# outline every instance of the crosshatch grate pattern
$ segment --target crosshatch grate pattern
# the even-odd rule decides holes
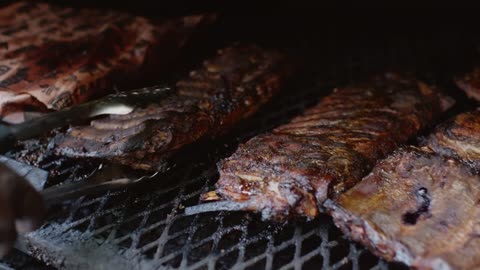
[[[313,221],[302,221],[281,225],[261,221],[255,214],[231,212],[207,213],[191,216],[183,216],[183,207],[197,204],[200,193],[209,190],[215,179],[213,170],[207,170],[205,175],[193,179],[176,187],[154,192],[147,195],[138,197],[124,191],[111,193],[105,196],[92,199],[82,198],[72,204],[70,214],[56,220],[63,223],[62,227],[57,232],[60,238],[65,231],[76,230],[83,232],[91,239],[101,239],[109,242],[124,250],[121,254],[131,256],[144,256],[145,261],[152,260],[152,269],[167,267],[187,269],[196,269],[200,267],[206,269],[317,269],[321,267],[325,269],[397,269],[376,258],[363,248],[347,240],[333,225],[329,217],[322,216]],[[35,237],[42,234],[38,232]]]
[[[286,91],[245,125],[237,128],[229,134],[243,134],[238,137],[216,141],[214,149],[202,150],[196,155],[204,156],[201,161],[190,164],[180,169],[170,178],[177,184],[160,185],[164,179],[158,179],[157,186],[150,184],[121,191],[112,192],[96,197],[84,197],[54,208],[47,224],[26,238],[32,255],[58,268],[75,269],[89,269],[93,268],[118,269],[302,269],[405,269],[403,265],[385,262],[376,257],[359,245],[350,241],[335,228],[328,216],[323,215],[312,221],[301,220],[284,224],[277,224],[261,221],[258,215],[239,212],[217,212],[185,216],[182,209],[199,203],[199,195],[213,188],[217,177],[214,164],[220,159],[229,155],[239,142],[287,121],[315,102],[335,86],[354,81],[372,72],[403,64],[409,67],[426,67],[440,57],[421,42],[412,44],[407,40],[394,38],[383,46],[377,46],[376,41],[362,40],[341,43],[352,48],[335,48],[339,43],[332,42],[326,51],[323,64],[315,67],[315,80],[324,84],[311,87],[295,87],[295,91]],[[84,170],[65,171],[59,169],[66,178],[77,179],[77,173],[85,174]],[[441,70],[432,78],[448,78],[444,74],[450,70]],[[401,53],[396,48],[409,48]],[[340,51],[329,56],[330,51]],[[451,58],[459,61],[457,55]],[[357,44],[370,44],[363,47]],[[445,67],[450,65],[435,65]],[[451,88],[451,83],[445,86]]]
[[[207,159],[200,163],[193,164],[172,177],[181,184],[164,188],[156,188],[142,187],[137,190],[111,192],[103,196],[90,198],[84,197],[52,211],[51,222],[35,233],[29,235],[27,239],[32,248],[33,254],[59,268],[72,268],[69,256],[81,256],[67,251],[59,261],[58,253],[49,258],[50,250],[56,248],[52,239],[59,239],[72,232],[80,232],[82,241],[94,242],[100,246],[106,243],[116,248],[117,256],[127,258],[140,258],[144,264],[136,264],[139,268],[146,265],[147,269],[177,268],[186,269],[346,269],[402,269],[399,265],[387,263],[377,258],[363,248],[347,239],[333,225],[330,218],[324,215],[312,221],[300,221],[283,224],[278,224],[262,221],[256,214],[237,212],[204,213],[187,217],[182,213],[185,207],[198,204],[200,194],[212,189],[217,177],[214,161]],[[270,106],[275,115],[264,113],[253,122],[239,141],[275,126],[304,110],[306,106],[313,105],[319,97],[317,87],[300,95],[286,96]],[[102,257],[84,257],[86,269],[96,264]],[[285,102],[295,105],[285,107]],[[229,152],[226,150],[214,150],[218,152]],[[85,249],[90,248],[89,244],[85,244]],[[103,257],[105,261],[111,258]]]
[[[74,203],[72,212],[64,221],[64,230],[76,230],[83,231],[93,238],[107,239],[112,243],[137,255],[144,255],[147,260],[153,260],[158,267],[167,267],[187,269],[196,269],[200,267],[214,269],[310,269],[322,267],[326,269],[364,269],[389,269],[387,264],[376,258],[359,246],[348,241],[333,225],[327,216],[323,216],[313,221],[304,221],[281,225],[260,221],[257,215],[230,212],[208,213],[191,216],[183,216],[182,209],[186,206],[197,204],[199,194],[207,190],[212,183],[212,177],[202,176],[174,188],[160,191],[139,198],[123,192],[112,193],[107,196],[95,199],[81,199]],[[129,215],[128,211],[136,214]]]

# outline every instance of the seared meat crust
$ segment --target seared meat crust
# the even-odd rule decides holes
[[[367,246],[375,254],[389,260],[400,261],[420,269],[476,269],[480,264],[480,237],[480,208],[478,203],[480,199],[480,177],[472,173],[470,169],[454,159],[443,157],[434,153],[414,148],[406,148],[398,151],[378,164],[368,176],[355,186],[334,200],[327,200],[325,204],[335,223],[345,234]]]
[[[183,147],[207,136],[215,136],[242,119],[253,113],[281,89],[292,70],[292,63],[283,55],[277,51],[267,50],[254,46],[237,45],[220,50],[214,58],[204,62],[202,67],[191,72],[189,77],[178,82],[174,94],[161,100],[152,100],[151,104],[126,115],[114,115],[91,122],[90,126],[73,127],[63,136],[56,139],[56,153],[73,157],[89,157],[105,159],[140,169],[153,170],[162,168],[169,157]]]
[[[438,126],[431,136],[426,140],[425,145],[435,152],[445,156],[457,158],[470,166],[476,171],[480,171],[480,110],[473,111],[460,114]]]
[[[315,217],[318,213],[317,204],[321,203],[328,197],[334,198],[355,184],[368,173],[375,163],[418,132],[449,106],[447,99],[439,94],[438,90],[420,81],[403,78],[393,74],[386,74],[366,83],[338,89],[300,116],[268,133],[253,138],[239,147],[233,155],[219,164],[220,178],[216,186],[216,194],[209,193],[204,196],[204,200],[225,200],[243,204],[246,210],[261,212],[264,218],[280,220],[295,216]]]

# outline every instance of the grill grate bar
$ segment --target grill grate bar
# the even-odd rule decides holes
[[[267,269],[309,269],[309,265],[322,265],[326,269],[343,269],[349,262],[355,269],[359,269],[357,257],[363,252],[357,251],[352,244],[346,247],[347,251],[344,257],[331,260],[331,252],[341,241],[345,241],[339,233],[332,234],[333,226],[329,218],[325,216],[310,222],[303,221],[281,224],[261,221],[255,214],[218,212],[186,216],[183,212],[184,207],[198,204],[200,194],[211,190],[217,178],[216,167],[211,165],[222,156],[215,154],[210,156],[201,164],[192,164],[165,179],[158,177],[158,182],[173,182],[179,184],[154,187],[150,185],[136,189],[111,192],[99,197],[83,197],[66,204],[66,218],[55,223],[55,218],[51,224],[61,224],[55,232],[60,239],[64,233],[81,232],[83,237],[101,245],[108,244],[118,247],[118,256],[134,261],[139,260],[147,265],[146,269],[162,269],[166,267],[188,269],[204,268],[213,269],[255,269],[259,267]],[[275,114],[267,114],[252,121],[253,128],[247,129],[235,140],[240,142],[277,125],[316,102],[312,95],[318,98],[317,90],[309,90],[289,100],[288,96],[280,100],[285,104],[294,103],[293,107],[278,104],[272,107],[279,108]],[[37,240],[43,237],[42,230],[48,231],[50,227],[48,223],[44,228],[33,234],[28,239],[31,245],[35,246]],[[226,148],[212,149],[212,153],[223,153],[234,144],[228,142]]]
[[[375,40],[358,39],[333,42],[327,39],[320,49],[324,55],[312,69],[322,71],[311,75],[321,82],[306,88],[299,87],[285,92],[253,119],[240,125],[231,132],[230,138],[219,138],[214,145],[198,151],[201,161],[178,165],[177,172],[170,176],[158,177],[158,186],[154,183],[121,191],[110,192],[98,197],[84,197],[61,206],[53,212],[49,223],[33,234],[27,236],[31,246],[37,248],[33,253],[60,268],[76,268],[85,269],[102,266],[108,269],[112,262],[125,262],[124,269],[180,269],[319,269],[373,269],[377,270],[404,269],[402,265],[388,263],[376,257],[359,245],[348,241],[332,223],[330,217],[323,215],[312,221],[298,220],[294,222],[279,224],[261,220],[259,216],[251,213],[229,212],[202,213],[186,217],[182,208],[198,204],[200,194],[212,189],[218,176],[214,164],[231,153],[238,144],[253,136],[266,131],[286,121],[315,103],[334,86],[344,85],[373,71],[384,70],[399,65],[405,61],[415,69],[440,58],[428,50],[433,47],[420,43],[394,39],[388,41],[382,46]],[[72,181],[78,180],[88,174],[88,170],[69,167],[69,161],[55,162],[48,158],[49,166],[59,171],[65,168],[62,177]],[[92,249],[92,243],[98,246],[99,256],[84,257],[80,254]],[[444,83],[444,70],[432,70],[433,78]],[[69,234],[84,240],[81,244],[70,243]],[[61,252],[53,242],[61,244]],[[446,44],[440,39],[434,44]],[[62,263],[55,259],[62,255]],[[120,264],[117,270],[124,270]],[[109,250],[106,254],[101,250]],[[452,86],[445,83],[447,88]]]

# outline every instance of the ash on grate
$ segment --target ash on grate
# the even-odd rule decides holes
[[[340,86],[378,70],[385,70],[402,62],[414,67],[424,67],[443,54],[431,52],[430,47],[417,42],[411,45],[407,39],[392,39],[381,46],[376,44],[379,40],[355,39],[342,42],[330,42],[331,48],[323,48],[325,58],[318,58],[316,64],[312,67],[315,79],[321,83],[311,88],[295,87],[285,92],[251,120],[232,131],[230,137],[218,139],[215,143],[196,152],[202,162],[178,165],[177,173],[170,177],[169,185],[164,185],[165,178],[159,175],[156,182],[144,186],[108,193],[98,197],[84,197],[55,207],[51,212],[49,222],[36,232],[26,235],[31,252],[37,257],[59,268],[68,269],[113,268],[120,269],[160,269],[167,268],[202,269],[405,269],[403,265],[388,263],[379,259],[363,248],[345,238],[333,225],[329,216],[321,216],[312,221],[299,221],[282,224],[276,224],[260,220],[258,215],[241,212],[219,212],[185,216],[182,211],[185,207],[198,204],[200,194],[212,189],[217,177],[214,164],[220,159],[229,155],[240,142],[287,121],[313,104],[335,86]],[[67,179],[80,179],[83,172],[71,170],[62,175]],[[441,71],[432,79],[442,81],[450,73]],[[406,48],[402,53],[399,48]]]
[[[123,269],[154,269],[166,267],[193,269],[200,267],[220,269],[256,269],[260,267],[267,269],[308,269],[320,266],[326,269],[358,269],[367,265],[374,269],[392,269],[389,265],[373,256],[367,251],[346,239],[333,225],[329,216],[323,216],[313,221],[300,221],[283,224],[277,224],[263,221],[255,214],[236,212],[205,213],[193,216],[184,216],[182,208],[198,203],[199,195],[210,188],[216,178],[210,172],[197,178],[185,177],[191,180],[167,189],[154,190],[147,194],[140,191],[123,191],[111,193],[99,198],[83,198],[73,203],[68,216],[57,223],[53,222],[34,233],[28,235],[28,243],[34,248],[33,253],[60,268],[74,268],[87,269],[101,265],[111,267],[113,259],[116,268]]]

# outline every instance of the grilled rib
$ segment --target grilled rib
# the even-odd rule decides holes
[[[126,115],[112,115],[106,118],[92,121],[90,126],[72,127],[67,134],[56,139],[56,153],[72,157],[89,157],[105,159],[140,169],[151,170],[162,168],[169,157],[183,147],[203,137],[211,137],[223,132],[233,124],[255,112],[260,106],[268,101],[282,87],[292,71],[292,63],[282,54],[273,50],[266,50],[256,46],[236,45],[218,51],[217,55],[204,63],[202,67],[191,72],[189,77],[178,82],[172,96],[161,100],[152,100],[150,105],[137,109]]]
[[[145,18],[114,11],[104,10],[66,8],[44,3],[26,2],[20,1],[0,10],[0,120],[15,122],[23,121],[22,111],[34,106],[39,112],[49,109],[58,110],[104,94],[115,85],[121,87],[131,81],[149,78],[154,69],[157,77],[160,68],[166,68],[196,30],[205,23],[211,22],[214,17],[210,15],[203,15],[169,19],[156,23]]]
[[[262,218],[280,220],[295,216],[315,217],[318,213],[317,204],[321,203],[328,197],[335,197],[358,182],[370,170],[377,160],[383,157],[424,127],[449,106],[449,99],[443,96],[434,88],[420,81],[403,78],[393,74],[387,74],[365,84],[338,89],[302,115],[266,134],[254,137],[244,144],[230,157],[219,164],[220,178],[216,186],[216,191],[203,195],[203,200],[221,200],[237,203],[237,208],[263,213]],[[215,210],[215,202],[209,211]]]
[[[336,201],[326,200],[325,206],[333,218],[335,223],[345,234],[367,246],[375,254],[389,260],[399,261],[419,269],[476,269],[480,263],[480,222],[480,208],[478,203],[480,199],[480,177],[463,164],[454,159],[442,157],[442,155],[411,147],[399,151],[379,163],[370,174],[354,187],[338,197]]]
[[[467,164],[476,171],[480,171],[480,111],[478,110],[473,111],[460,114],[451,119],[448,120],[437,127],[433,134],[431,134],[424,144],[430,148],[433,151],[442,155],[459,159],[460,160]]]

